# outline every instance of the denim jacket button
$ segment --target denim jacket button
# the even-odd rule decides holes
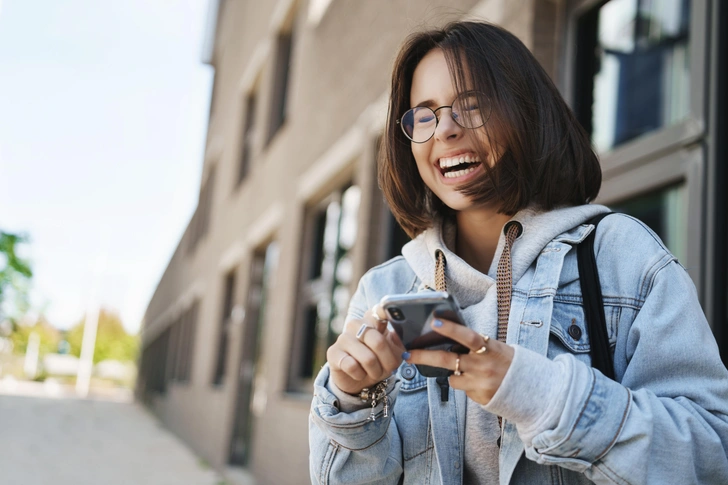
[[[572,325],[568,328],[568,332],[571,337],[575,340],[579,340],[582,336],[582,332],[581,328],[576,325]]]
[[[407,364],[402,368],[401,374],[404,378],[408,380],[412,380],[415,376],[416,374],[416,370],[414,366],[415,365]]]

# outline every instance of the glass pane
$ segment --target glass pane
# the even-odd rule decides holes
[[[662,240],[671,252],[681,261],[685,261],[686,255],[686,246],[687,222],[685,214],[685,186],[681,184],[642,195],[636,197],[611,206],[612,210],[632,215],[647,224]]]
[[[598,9],[595,26],[595,56],[591,113],[592,140],[598,151],[603,152],[646,133],[678,122],[687,116],[689,108],[689,24],[690,0],[611,0]]]

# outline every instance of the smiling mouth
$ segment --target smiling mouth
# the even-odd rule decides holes
[[[471,154],[464,154],[464,155],[446,158],[441,158],[439,161],[439,168],[444,177],[449,178],[456,178],[467,174],[475,170],[481,163],[479,156]]]

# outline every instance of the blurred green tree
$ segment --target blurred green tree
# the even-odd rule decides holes
[[[128,334],[124,328],[118,314],[110,310],[100,309],[99,316],[96,343],[94,351],[94,363],[109,359],[134,362],[137,356],[138,348],[138,337]],[[85,317],[67,332],[65,338],[70,345],[70,354],[80,357],[85,325]]]
[[[36,322],[31,325],[15,324],[9,338],[13,344],[13,352],[20,354],[24,354],[27,348],[29,337],[33,332],[37,333],[40,338],[40,347],[39,352],[41,356],[47,353],[53,353],[57,352],[58,345],[61,339],[61,332],[54,327],[41,315]]]
[[[0,230],[0,322],[7,317],[15,323],[16,317],[15,313],[24,314],[29,308],[28,295],[28,286],[33,275],[30,263],[17,255],[17,249],[19,245],[28,241],[28,237],[24,235],[14,234]],[[15,307],[9,315],[5,315],[8,303],[12,303]]]

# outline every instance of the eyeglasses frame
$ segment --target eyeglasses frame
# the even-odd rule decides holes
[[[489,119],[492,112],[492,106],[489,104],[488,112],[483,121],[480,125],[472,127],[464,126],[454,117],[452,115],[452,108],[454,104],[460,97],[474,93],[477,95],[486,96],[484,94],[477,91],[467,91],[457,95],[453,100],[451,105],[444,105],[434,109],[424,106],[417,107],[408,109],[400,118],[395,121],[400,127],[405,136],[413,143],[421,144],[427,142],[432,139],[439,125],[440,119],[437,114],[438,111],[444,108],[450,108],[451,112],[450,116],[457,125],[465,129],[476,129],[485,125]],[[415,109],[415,108],[426,109],[430,110],[435,117],[435,127],[430,137],[423,141],[415,141],[408,135],[404,128],[403,119],[409,112]]]

